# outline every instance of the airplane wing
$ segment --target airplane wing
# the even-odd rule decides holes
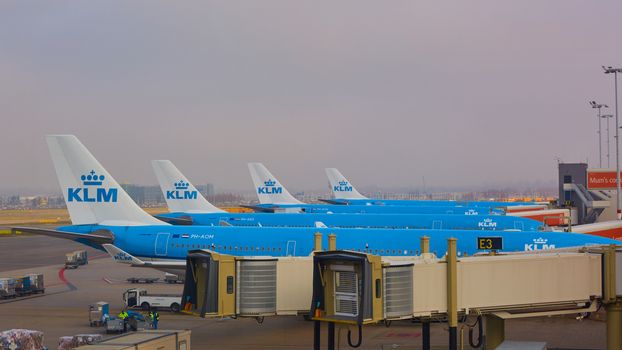
[[[251,209],[255,211],[255,212],[272,213],[273,213],[280,208],[276,207],[264,207],[252,205],[241,205],[241,207]]]
[[[103,247],[113,259],[117,262],[130,265],[133,267],[146,267],[158,269],[165,271],[176,270],[185,271],[186,267],[186,260],[170,261],[144,261],[134,256],[111,244],[103,244]]]
[[[175,225],[193,225],[193,221],[191,217],[187,216],[179,217],[172,218],[174,217],[165,217],[158,215],[154,215],[155,218],[164,222]]]
[[[31,227],[12,227],[11,229],[13,233],[20,232],[25,233],[29,233],[73,240],[76,241],[86,241],[98,245],[110,243],[113,243],[114,239],[114,235],[109,230],[99,230],[94,233],[86,234],[67,232],[50,229],[37,228]]]
[[[347,200],[341,199],[326,199],[318,198],[319,201],[329,204],[340,205],[347,205],[349,204]]]
[[[305,209],[294,206],[295,207],[284,207],[277,204],[268,207],[253,205],[240,205],[241,207],[251,209],[256,212],[269,213],[281,212],[286,210],[290,210],[291,213],[292,209],[295,212],[305,212]]]

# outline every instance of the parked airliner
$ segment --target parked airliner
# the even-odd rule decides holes
[[[443,214],[363,214],[341,213],[336,214],[264,213],[229,213],[211,204],[181,172],[170,160],[153,160],[152,165],[170,213],[155,216],[164,221],[175,224],[246,226],[281,227],[330,227],[353,228],[437,229],[518,230],[536,231],[544,229],[543,224],[534,220],[516,217],[497,215],[465,215]]]
[[[447,201],[445,205],[437,205],[433,204],[429,206],[423,205],[419,206],[407,205],[375,205],[371,202],[366,205],[337,205],[349,203],[343,202],[337,202],[326,204],[310,204],[304,203],[293,197],[290,193],[272,173],[261,163],[249,163],[248,165],[251,176],[260,204],[249,207],[257,211],[302,211],[310,213],[372,213],[385,214],[389,213],[396,214],[448,214],[481,215],[504,214],[503,210],[497,209],[495,205],[483,205],[476,207],[470,207],[458,202]]]
[[[329,185],[333,199],[322,199],[322,201],[332,204],[363,205],[377,205],[400,206],[452,206],[452,205],[470,208],[474,209],[479,208],[496,208],[533,206],[534,202],[510,202],[488,201],[463,201],[441,200],[395,200],[368,198],[360,193],[344,175],[336,168],[326,168],[325,171],[329,181]]]

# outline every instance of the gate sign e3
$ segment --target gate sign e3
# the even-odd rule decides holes
[[[616,190],[616,175],[615,171],[601,170],[596,171],[594,170],[588,170],[587,175],[587,189],[592,190]],[[621,176],[622,178],[622,171]]]

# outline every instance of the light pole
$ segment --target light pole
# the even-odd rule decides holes
[[[599,168],[602,168],[602,139],[601,134],[602,136],[601,127],[601,108],[608,108],[608,106],[604,104],[599,104],[594,101],[591,101],[590,104],[593,108],[598,109],[598,116],[597,114],[598,122],[598,126],[599,156]]]
[[[601,115],[601,119],[602,118],[606,119],[607,143],[607,169],[610,169],[610,141],[609,124],[609,120],[614,117],[613,115],[609,114],[607,115]]]
[[[614,87],[615,109],[615,121],[616,129],[615,133],[616,153],[616,200],[617,216],[618,220],[622,219],[622,213],[620,203],[620,192],[621,186],[620,181],[619,146],[619,128],[618,109],[617,78],[617,74],[622,72],[622,68],[607,67],[603,66],[604,72],[606,74],[614,74]]]

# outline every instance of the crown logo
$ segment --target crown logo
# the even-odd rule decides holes
[[[82,180],[84,186],[98,186],[102,185],[102,181],[104,180],[105,176],[103,175],[97,175],[95,171],[93,170],[89,173],[81,176],[81,180]]]
[[[189,183],[184,181],[185,180],[179,180],[181,181],[177,182],[174,183],[174,187],[178,190],[184,190],[188,189],[189,185]]]
[[[264,183],[266,187],[270,187],[275,186],[276,182],[276,181],[269,179],[268,180],[264,182]]]
[[[342,186],[347,186],[348,184],[348,182],[344,180],[340,181],[339,180],[339,185]]]
[[[540,237],[540,238],[535,239],[532,241],[536,244],[546,244],[548,241],[548,239],[545,239]]]

